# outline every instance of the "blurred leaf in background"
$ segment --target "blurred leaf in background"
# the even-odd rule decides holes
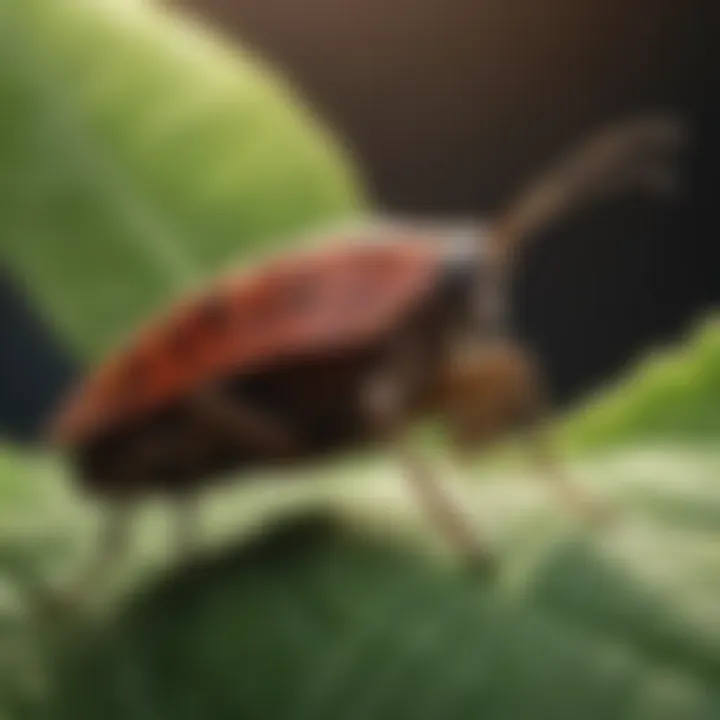
[[[286,86],[247,55],[224,46],[193,25],[143,0],[4,0],[0,5],[0,258],[23,279],[41,310],[49,314],[64,336],[85,355],[97,356],[158,306],[211,273],[290,234],[357,213],[361,203],[359,187],[341,149]]]

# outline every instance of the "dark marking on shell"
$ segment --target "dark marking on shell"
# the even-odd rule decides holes
[[[173,329],[168,335],[166,340],[168,352],[176,359],[184,359],[189,357],[193,348],[192,339],[184,327],[179,327]]]
[[[192,359],[195,355],[197,351],[195,333],[185,323],[178,323],[175,327],[171,328],[166,337],[166,349],[174,359],[182,361]]]
[[[147,386],[151,379],[151,374],[150,369],[146,360],[138,355],[135,355],[128,358],[120,370],[122,375],[121,382],[123,387],[128,393],[127,400],[130,395],[142,392]]]
[[[228,326],[231,319],[231,310],[225,298],[215,295],[211,295],[201,301],[195,311],[197,324],[203,328],[212,331],[221,330]]]

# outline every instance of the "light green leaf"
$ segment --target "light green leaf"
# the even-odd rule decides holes
[[[296,478],[284,490],[271,477],[251,488],[224,490],[209,499],[207,527],[224,536],[208,544],[202,563],[157,574],[171,560],[157,548],[167,543],[168,525],[148,516],[142,524],[135,562],[140,593],[127,596],[118,615],[54,639],[47,624],[32,625],[25,614],[0,606],[0,631],[15,642],[4,647],[9,660],[20,646],[35,652],[27,668],[43,679],[39,690],[20,692],[22,677],[3,678],[15,694],[5,697],[0,682],[0,704],[21,701],[41,716],[65,719],[169,717],[190,720],[244,718],[311,720],[517,718],[659,720],[714,720],[720,708],[720,569],[716,549],[720,521],[720,454],[668,448],[626,451],[611,460],[573,463],[571,473],[615,502],[622,512],[616,523],[594,534],[565,518],[548,490],[526,473],[492,473],[475,487],[469,507],[502,561],[494,581],[464,575],[455,568],[401,548],[420,532],[425,540],[433,537],[393,469],[376,463],[360,471],[334,470],[321,481]],[[67,562],[67,549],[88,533],[88,518],[55,473],[55,488],[45,460],[15,456],[4,467],[21,462],[23,482],[31,482],[34,467],[42,497],[31,519],[16,513],[16,543],[6,534],[0,569],[31,586],[32,572],[48,574]],[[252,544],[233,545],[231,538],[296,516],[301,508],[317,510]],[[35,526],[36,544],[29,541],[26,528]]]
[[[212,272],[292,234],[356,212],[360,203],[356,184],[341,151],[284,83],[258,67],[253,57],[229,48],[186,20],[142,0],[3,0],[0,4],[0,258],[23,278],[41,310],[47,312],[72,344],[90,356],[103,352],[147,314]]]
[[[658,350],[653,355],[641,359],[626,377],[597,393],[596,397],[581,410],[572,414],[564,429],[565,439],[572,447],[583,450],[606,448],[611,445],[625,445],[646,441],[680,441],[717,445],[720,441],[720,319],[714,316],[698,326],[685,340],[683,344]]]

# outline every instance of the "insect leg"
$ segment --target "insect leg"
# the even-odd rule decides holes
[[[397,442],[396,450],[414,492],[431,522],[471,563],[475,567],[490,567],[494,560],[492,553],[465,511],[461,502],[454,495],[449,487],[426,459],[422,457],[406,443]]]
[[[581,488],[569,479],[555,450],[549,432],[539,423],[529,431],[529,449],[532,461],[545,481],[552,487],[563,503],[582,518],[594,524],[603,522],[611,516],[611,510],[608,505]]]
[[[414,493],[431,523],[474,567],[486,568],[492,566],[492,556],[459,502],[452,495],[449,489],[428,461],[415,450],[408,434],[407,385],[400,379],[409,377],[408,372],[400,373],[397,366],[394,370],[388,370],[373,377],[365,389],[365,406],[375,426],[390,442],[394,452],[405,471],[407,478]]]
[[[244,443],[250,442],[262,450],[280,455],[292,454],[300,449],[299,439],[284,425],[258,408],[233,397],[229,397],[221,391],[209,388],[196,397],[195,406],[205,421],[234,436]]]
[[[552,436],[547,425],[549,415],[546,391],[537,374],[528,391],[528,416],[529,420],[526,430],[527,445],[532,464],[538,469],[540,475],[555,491],[563,503],[580,516],[593,524],[607,520],[611,514],[611,509],[602,501],[585,491],[569,480],[555,448]]]

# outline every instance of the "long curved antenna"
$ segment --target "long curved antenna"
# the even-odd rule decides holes
[[[543,173],[507,205],[491,224],[497,250],[501,260],[507,260],[521,246],[562,217],[590,205],[625,193],[634,192],[658,196],[673,196],[680,190],[681,157],[686,145],[686,135],[681,121],[666,117],[643,117],[624,122],[601,131],[591,137]]]

